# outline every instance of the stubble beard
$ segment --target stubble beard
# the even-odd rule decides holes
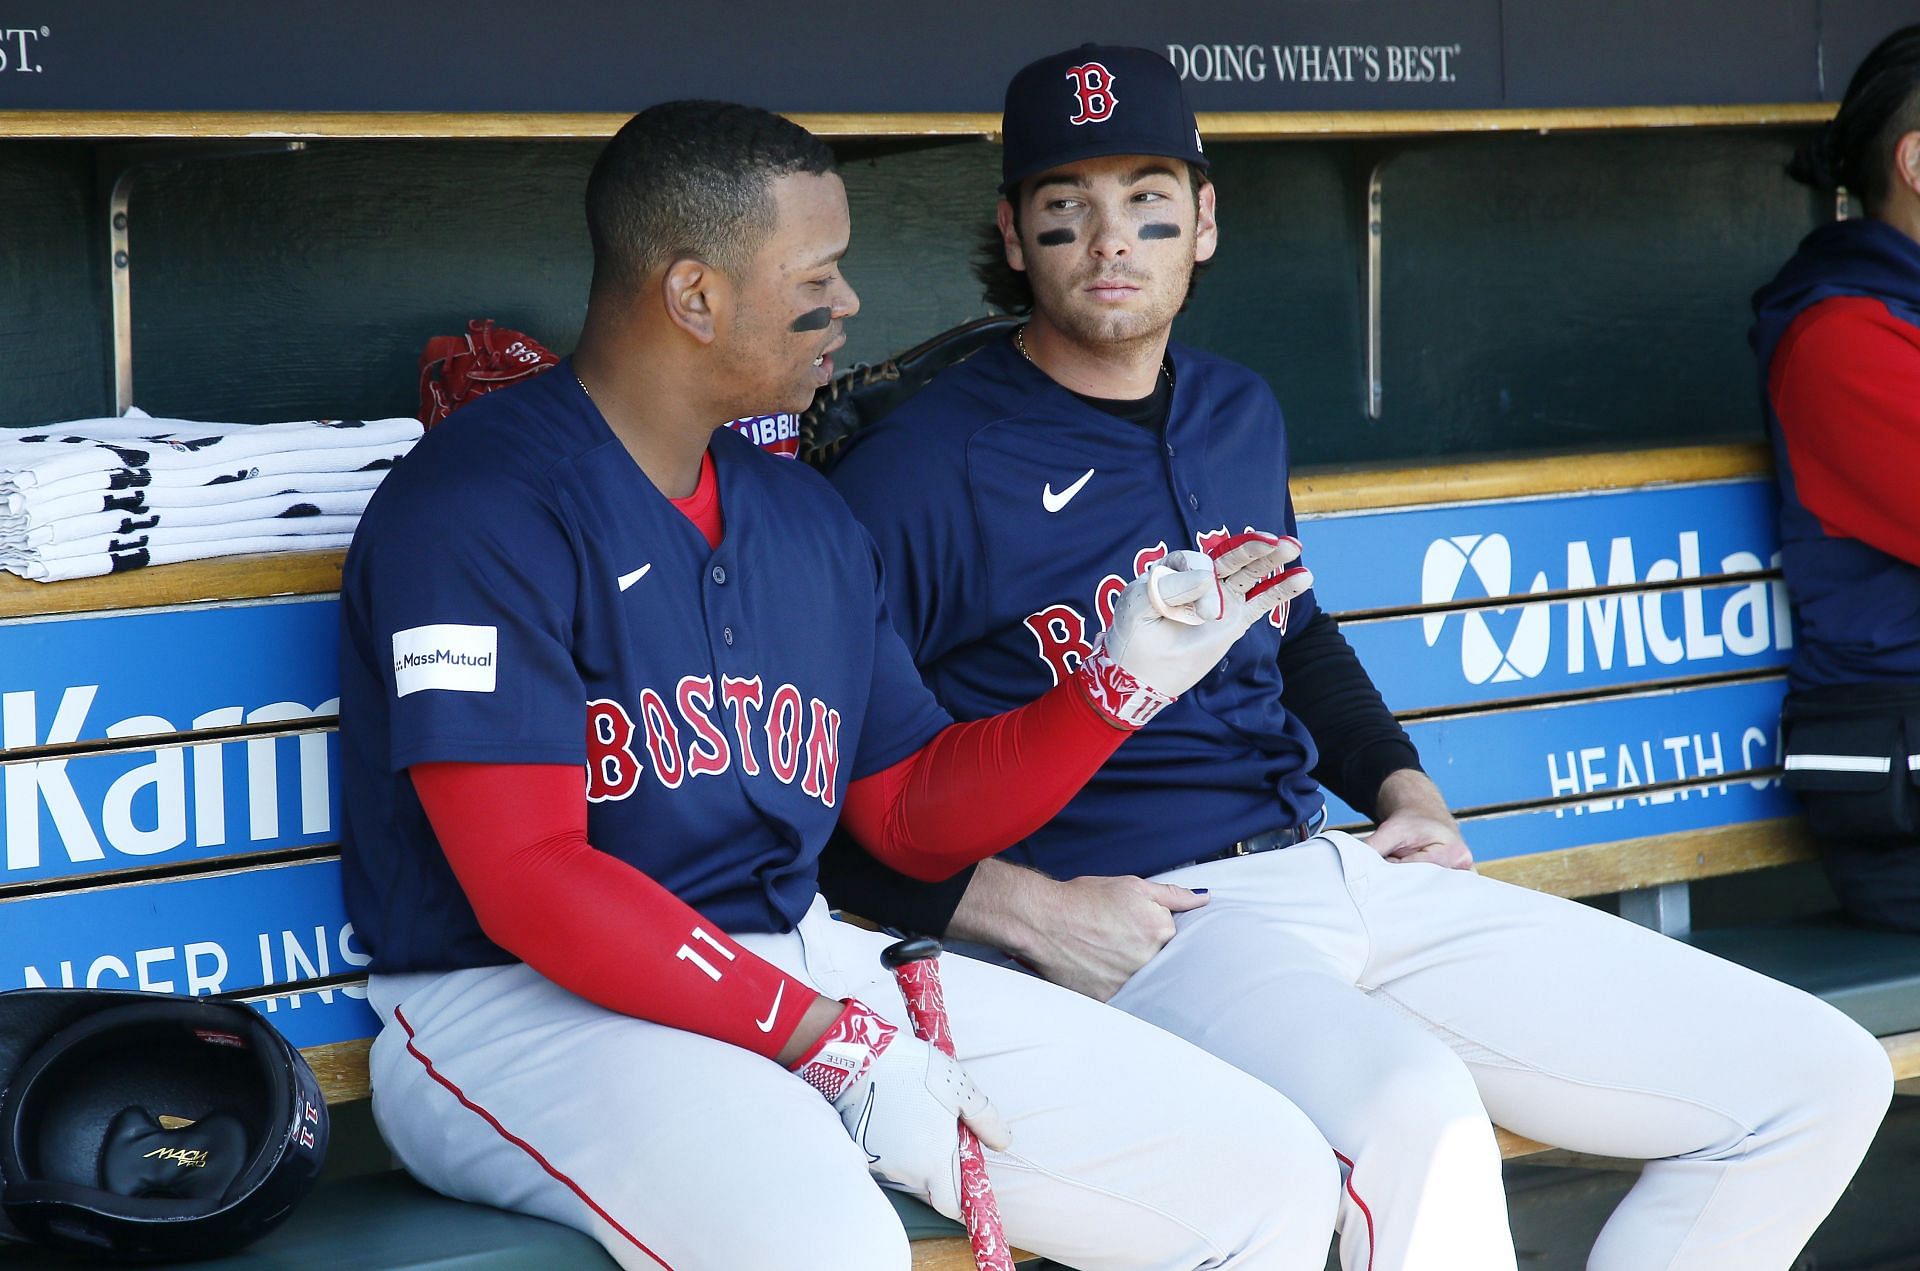
[[[1115,351],[1164,339],[1178,313],[1193,267],[1189,261],[1180,282],[1180,296],[1165,295],[1152,281],[1133,274],[1124,280],[1137,284],[1152,301],[1144,309],[1102,310],[1089,301],[1075,302],[1075,298],[1091,278],[1083,278],[1035,291],[1037,311],[1053,326],[1077,345]]]
[[[815,391],[806,364],[796,371],[783,364],[778,377],[765,360],[767,349],[776,348],[784,350],[793,337],[766,324],[737,318],[729,334],[729,347],[719,372],[720,380],[734,393],[742,394],[742,403],[748,402],[747,387],[758,383],[763,389],[751,394],[751,404],[733,410],[728,419],[773,412],[800,412],[811,404]]]

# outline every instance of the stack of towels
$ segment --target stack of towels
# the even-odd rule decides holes
[[[303,421],[256,425],[207,423],[150,417],[136,410],[124,417],[86,420],[0,431],[0,568],[31,580],[52,581],[101,575],[153,565],[236,554],[345,548],[374,488],[422,435],[417,419]]]

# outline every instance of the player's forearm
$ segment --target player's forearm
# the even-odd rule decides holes
[[[1050,894],[1059,884],[1042,873],[1001,860],[991,859],[979,863],[946,929],[950,937],[991,946],[1030,962],[1038,952],[1039,934],[1045,930]]]
[[[750,952],[652,878],[588,844],[580,769],[560,765],[494,765],[443,763],[410,768],[416,790],[444,852],[487,937],[562,987],[610,1010],[713,1037],[773,1058],[798,1056],[842,1007]]]
[[[816,994],[799,1021],[790,1038],[773,1057],[782,1067],[793,1068],[800,1059],[812,1050],[846,1007],[846,1003]]]
[[[1376,821],[1380,821],[1398,813],[1410,813],[1430,818],[1457,831],[1458,827],[1443,795],[1428,775],[1419,769],[1403,768],[1388,775],[1381,784],[1376,799]]]
[[[979,866],[949,929],[953,935],[991,945],[1010,953],[1050,981],[1102,1001],[1109,999],[1176,934],[1174,914],[1203,906],[1205,894],[1129,876],[1086,876],[1062,882],[1033,871],[991,860]]]
[[[949,726],[920,751],[888,769],[850,785],[841,823],[873,857],[912,877],[928,881],[942,879],[1027,837],[1058,813],[1128,736],[1095,711],[1076,682],[1068,681],[1022,707],[995,717]]]

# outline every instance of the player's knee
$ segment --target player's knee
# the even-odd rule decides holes
[[[1377,1069],[1372,1079],[1356,1092],[1357,1109],[1351,1123],[1379,1128],[1389,1139],[1384,1146],[1398,1157],[1447,1158],[1457,1167],[1473,1162],[1498,1168],[1498,1146],[1480,1095],[1467,1068],[1449,1052],[1436,1047],[1433,1054],[1408,1055]]]
[[[1246,1229],[1238,1235],[1237,1249],[1243,1261],[1227,1260],[1223,1266],[1261,1266],[1282,1253],[1291,1261],[1303,1251],[1324,1253],[1337,1222],[1342,1183],[1338,1158],[1323,1142],[1316,1151],[1290,1151],[1272,1162],[1273,1168],[1261,1181],[1261,1191],[1244,1191],[1242,1209],[1238,1216]]]
[[[1852,1168],[1877,1131],[1894,1092],[1891,1064],[1879,1041],[1836,1009],[1809,999],[1798,1009],[1780,1009],[1751,1061],[1765,1066],[1741,1085],[1747,1092],[1728,1105],[1737,1121],[1736,1132],[1723,1142],[1705,1145],[1692,1155],[1721,1159],[1746,1156],[1788,1141],[1814,1152],[1805,1158],[1808,1169],[1819,1170],[1823,1161]]]
[[[1271,1103],[1245,1108],[1227,1160],[1217,1161],[1223,1184],[1213,1191],[1221,1203],[1207,1226],[1210,1242],[1225,1267],[1267,1265],[1283,1249],[1294,1260],[1301,1249],[1325,1248],[1337,1217],[1341,1180],[1338,1160],[1324,1138],[1302,1112],[1278,1096]]]
[[[1869,1142],[1881,1123],[1892,1096],[1894,1077],[1886,1051],[1875,1037],[1837,1012],[1820,1039],[1819,1054],[1800,1068],[1808,1080],[1807,1098],[1816,1105],[1811,1111],[1816,1124],[1826,1124],[1830,1135]]]

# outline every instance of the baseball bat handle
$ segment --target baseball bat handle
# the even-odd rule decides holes
[[[883,963],[894,971],[916,1035],[952,1058],[955,1053],[938,970],[939,942],[923,937],[891,944],[881,955]],[[958,1127],[959,1143],[961,1210],[978,1271],[1015,1271],[986,1167],[984,1151],[973,1131],[962,1122]]]
[[[929,959],[937,959],[943,950],[939,941],[931,937],[919,936],[900,940],[884,949],[881,954],[882,964],[895,971],[912,962]]]

